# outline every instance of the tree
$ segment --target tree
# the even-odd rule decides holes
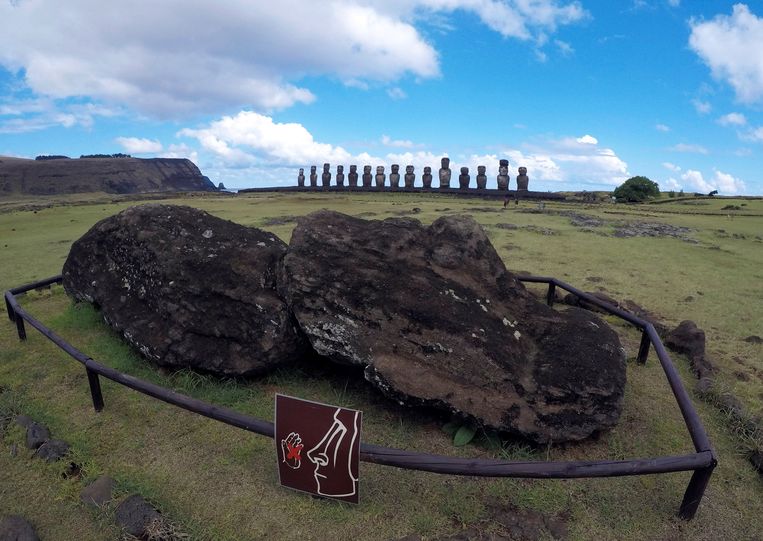
[[[643,176],[636,176],[628,179],[624,183],[614,190],[613,195],[618,202],[641,202],[654,197],[659,197],[660,193],[659,189],[659,185],[648,178]]]

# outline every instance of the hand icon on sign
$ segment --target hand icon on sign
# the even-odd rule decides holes
[[[304,446],[301,442],[301,438],[299,434],[292,431],[285,439],[281,440],[281,445],[283,460],[290,468],[297,469],[301,466],[301,452]]]

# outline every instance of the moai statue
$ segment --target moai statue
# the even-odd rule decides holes
[[[357,165],[350,165],[350,171],[348,175],[348,182],[350,187],[357,187],[358,183],[358,180]]]
[[[385,179],[384,166],[377,166],[376,170],[375,181],[376,187],[384,187],[385,183]]]
[[[317,166],[311,166],[310,179],[310,186],[313,187],[317,187],[318,184],[317,179]]]
[[[372,176],[371,172],[372,168],[370,165],[364,165],[364,171],[362,177],[362,183],[363,187],[372,187]]]
[[[336,185],[339,186],[344,186],[344,182],[345,178],[344,172],[343,165],[337,165],[336,178]]]
[[[304,187],[305,183],[304,167],[299,169],[298,180],[297,178],[299,187]]]
[[[439,176],[440,188],[450,188],[451,172],[449,167],[450,159],[444,156],[441,160],[441,167],[439,171]]]
[[[404,178],[404,183],[406,188],[413,188],[415,182],[414,165],[406,165],[406,172]]]
[[[477,189],[486,189],[487,178],[486,175],[486,166],[478,166],[478,173],[476,179],[477,185]]]
[[[330,164],[328,163],[324,163],[323,167],[322,180],[322,186],[324,187],[328,187],[330,186],[331,178],[331,174],[329,170],[330,166]]]
[[[509,165],[509,161],[505,159],[501,159],[499,162],[499,172],[497,178],[497,186],[499,190],[505,191],[509,189],[509,179],[510,181],[508,170]]]
[[[467,167],[463,167],[460,169],[459,182],[459,189],[468,189],[470,181],[469,168]]]
[[[390,182],[390,186],[394,188],[399,188],[400,179],[399,168],[400,166],[397,164],[391,164],[391,171],[389,176]]]
[[[517,191],[528,191],[529,178],[527,175],[527,167],[519,167],[518,171],[519,175],[516,177],[517,185]]]
[[[424,189],[431,189],[433,177],[431,172],[432,170],[430,166],[424,166],[424,172],[422,176],[422,181]]]

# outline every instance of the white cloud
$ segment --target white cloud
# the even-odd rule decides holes
[[[707,114],[712,110],[712,106],[709,102],[698,99],[692,99],[691,102],[698,114]]]
[[[274,164],[293,165],[301,165],[321,162],[340,163],[349,161],[352,155],[341,147],[316,142],[310,132],[299,123],[276,123],[270,117],[251,111],[241,111],[235,116],[226,116],[203,128],[193,129],[187,128],[180,131],[179,136],[196,138],[205,149],[230,163],[245,165],[263,161]]]
[[[568,43],[561,40],[556,39],[554,42],[564,56],[568,56],[573,55],[575,51],[573,47]]]
[[[665,181],[663,182],[661,187],[662,191],[668,190],[677,191],[682,189],[682,185],[674,178],[670,177]]]
[[[663,162],[662,165],[667,169],[674,172],[678,172],[681,171],[681,167],[669,162]]]
[[[741,126],[746,125],[747,121],[746,117],[740,113],[733,112],[722,116],[718,118],[718,123],[724,126],[731,126],[729,125]]]
[[[399,87],[394,87],[387,90],[387,93],[389,97],[395,100],[401,100],[407,98],[407,94]]]
[[[763,19],[752,13],[747,5],[740,3],[734,5],[730,16],[720,14],[708,21],[703,21],[694,19],[690,21],[691,31],[689,45],[700,58],[707,64],[715,78],[726,82],[734,88],[737,98],[744,103],[750,104],[763,102],[763,57],[760,53],[763,49]]]
[[[577,142],[583,144],[597,145],[598,144],[598,140],[594,137],[590,135],[586,134],[586,135],[576,139]]]
[[[710,180],[706,180],[700,171],[690,169],[680,177],[691,187],[703,193],[708,193],[717,189],[722,195],[735,195],[744,192],[746,188],[744,182],[730,174],[714,169],[713,176]]]
[[[618,185],[627,179],[629,175],[627,163],[618,156],[613,149],[600,147],[597,137],[588,134],[577,138],[569,137],[556,140],[550,140],[541,144],[526,145],[531,152],[525,155],[519,154],[516,158],[529,159],[533,162],[533,168],[539,170],[541,179],[583,184]]]
[[[668,150],[685,153],[689,153],[708,154],[708,150],[704,146],[696,144],[691,144],[679,143],[669,148]]]
[[[23,133],[43,130],[56,127],[72,128],[77,127],[88,129],[93,126],[96,117],[113,117],[119,115],[120,111],[91,103],[77,103],[61,104],[51,99],[43,98],[3,102],[0,106],[0,133]]]
[[[740,148],[734,151],[734,155],[741,157],[746,157],[752,155],[752,150],[748,148]]]
[[[672,7],[678,7],[680,4],[680,0],[668,0],[668,4]]]
[[[161,152],[163,149],[163,145],[157,140],[151,140],[146,138],[126,137],[117,137],[116,142],[122,146],[128,154],[153,154]]]
[[[23,73],[25,83],[36,95],[57,98],[84,96],[106,103],[116,103],[157,117],[179,117],[241,106],[261,111],[282,109],[297,103],[309,103],[317,99],[310,89],[298,85],[305,77],[326,75],[362,89],[370,81],[389,83],[409,74],[421,79],[440,75],[438,52],[415,26],[423,17],[461,10],[475,14],[489,28],[506,37],[542,42],[559,27],[588,17],[579,1],[549,0],[362,0],[260,2],[229,0],[222,4],[198,0],[134,0],[116,11],[93,0],[69,0],[64,10],[56,0],[0,2],[0,64],[13,73]]]
[[[412,148],[418,146],[410,140],[395,140],[391,138],[387,135],[382,135],[381,142],[384,146],[400,148]]]
[[[763,142],[763,126],[755,128],[751,128],[748,132],[741,135],[741,138],[747,141],[756,142]]]
[[[662,132],[668,132],[672,129],[670,127],[664,124],[660,123],[659,123],[655,125],[655,129]]]
[[[705,181],[701,172],[689,169],[680,177],[691,187],[704,193],[708,193],[714,189],[714,186]]]

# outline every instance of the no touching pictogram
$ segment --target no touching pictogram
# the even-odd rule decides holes
[[[276,394],[275,438],[280,484],[293,489],[358,504],[359,456],[362,412]]]

